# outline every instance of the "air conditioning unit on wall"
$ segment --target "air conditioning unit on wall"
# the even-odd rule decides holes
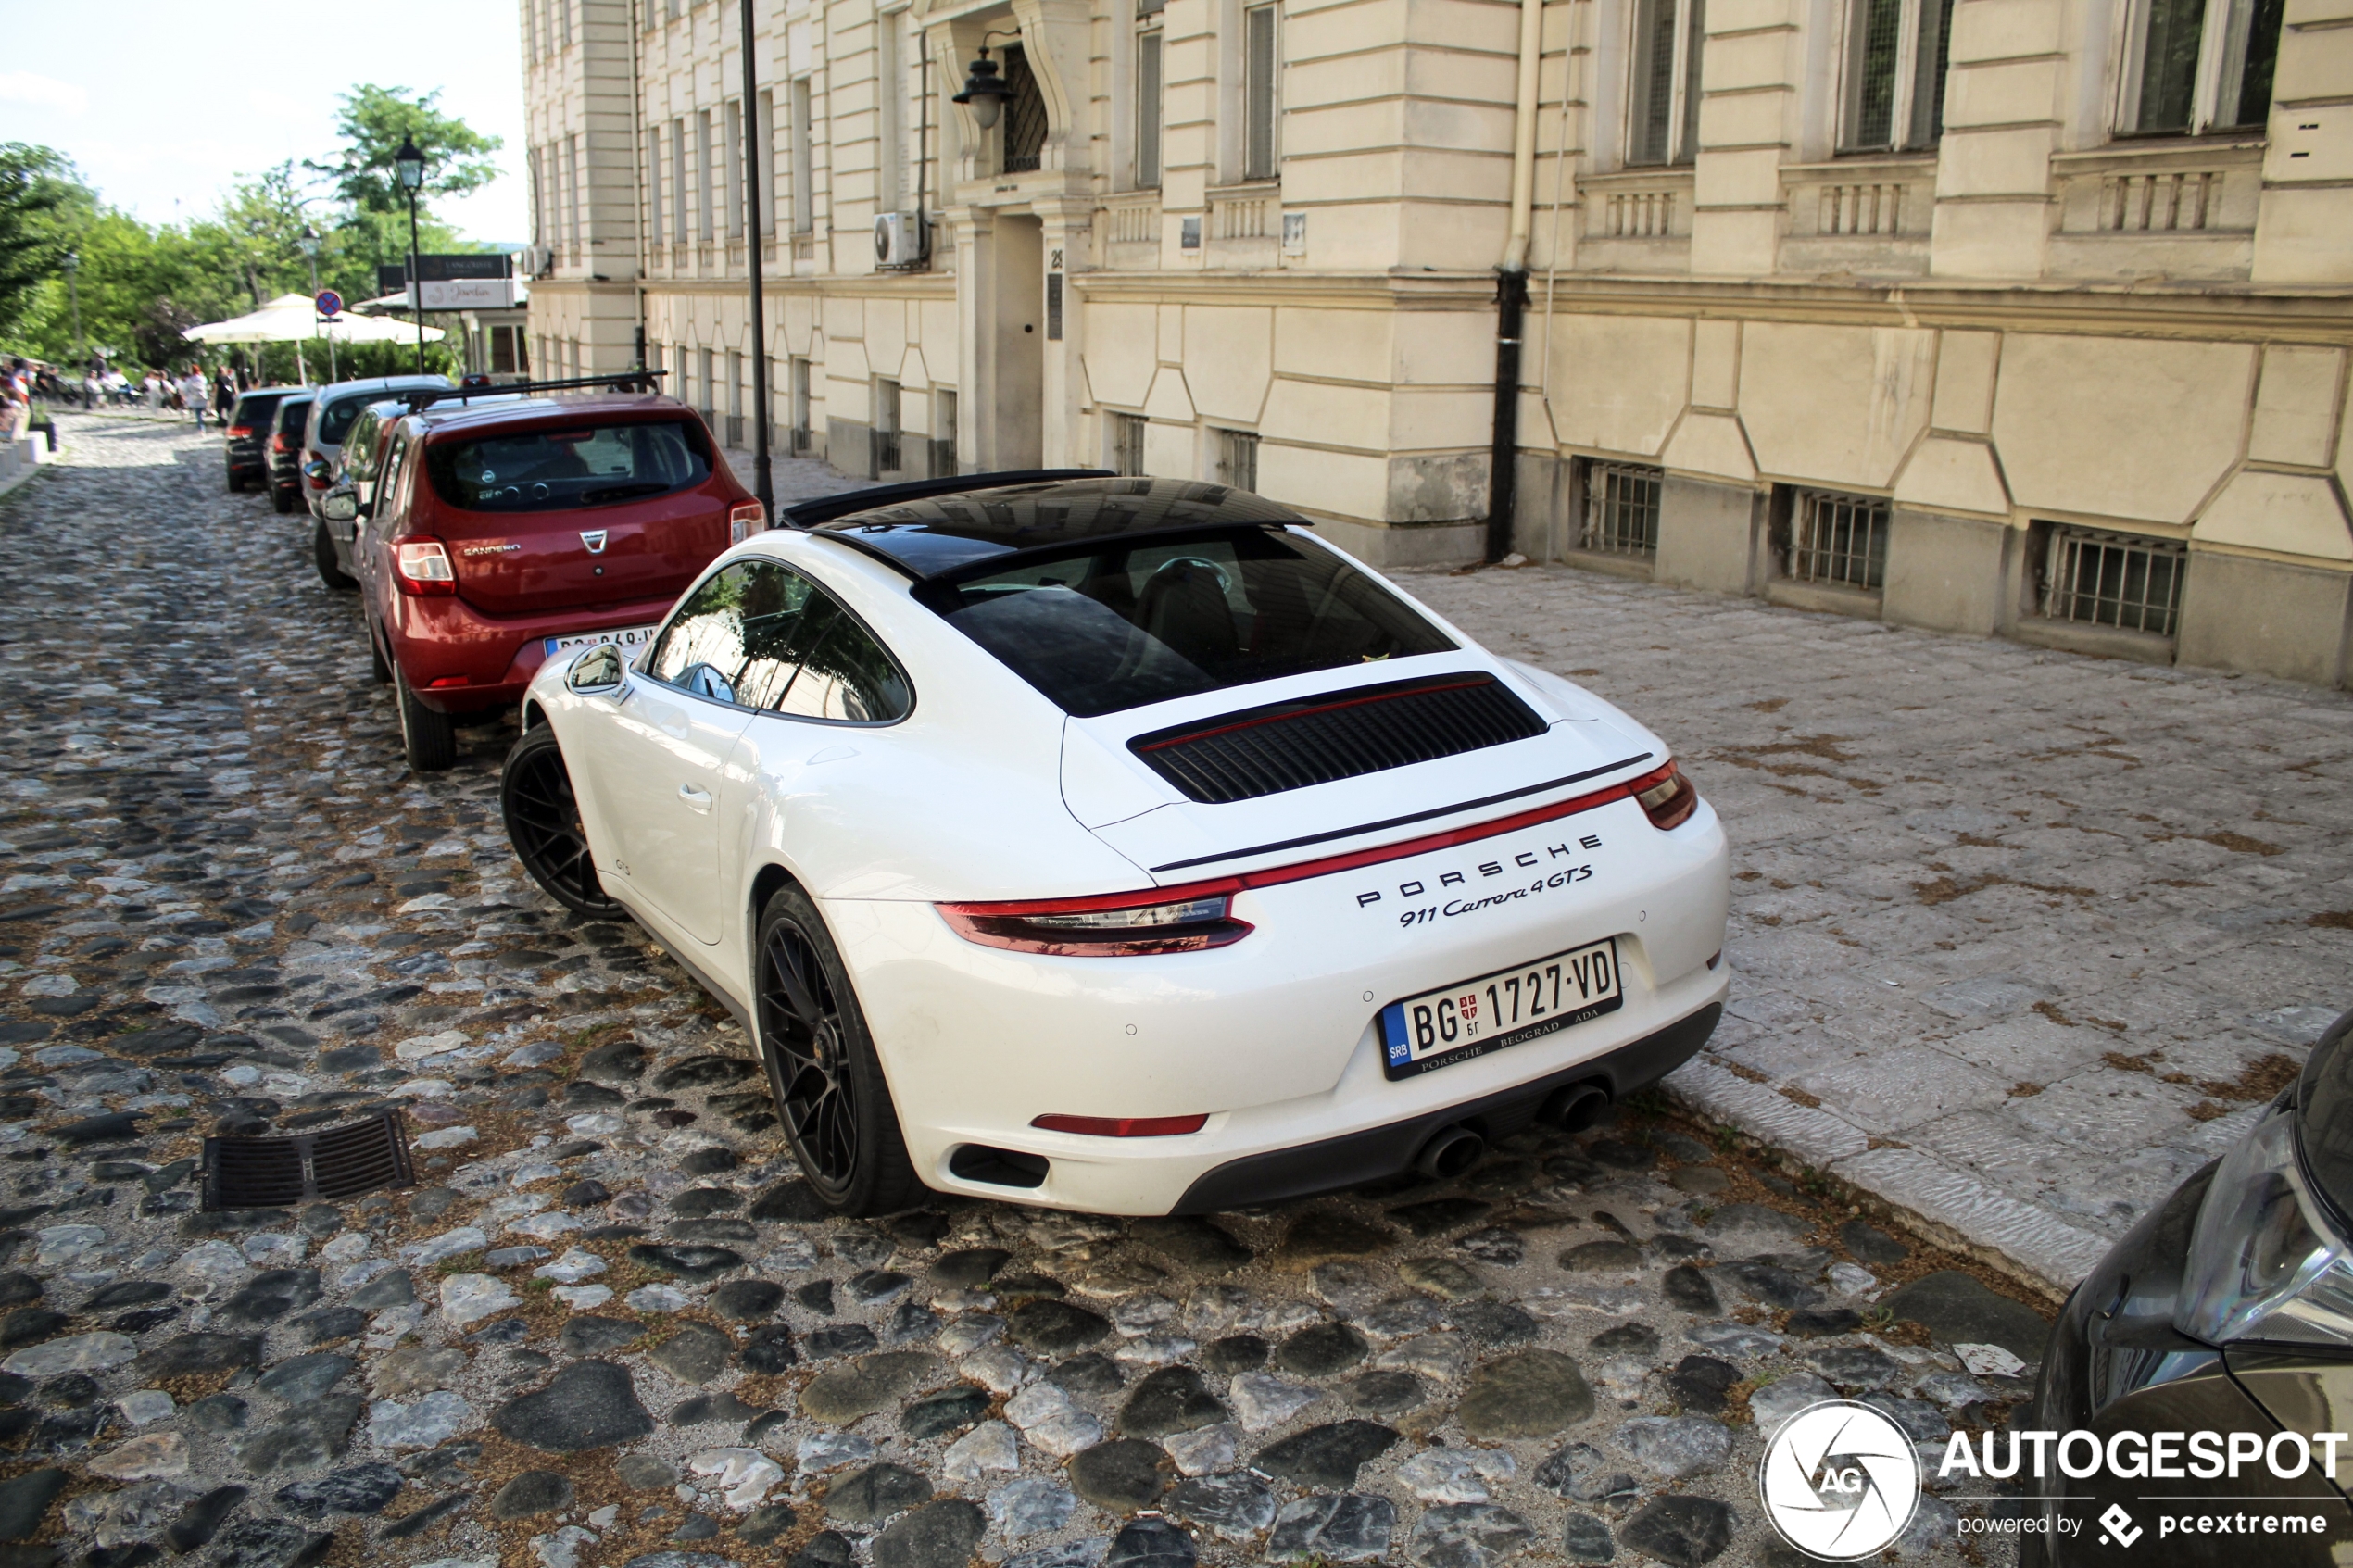
[[[878,215],[875,223],[875,266],[876,270],[909,270],[923,268],[927,258],[927,226],[920,214],[893,212]]]

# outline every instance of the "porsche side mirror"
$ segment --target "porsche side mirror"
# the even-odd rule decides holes
[[[566,678],[567,686],[576,694],[587,695],[610,694],[621,686],[624,678],[624,667],[618,649],[610,645],[598,645],[585,650],[576,658]]]
[[[321,499],[321,513],[325,520],[339,522],[349,522],[355,521],[359,511],[356,495],[349,489],[338,489],[329,493]]]

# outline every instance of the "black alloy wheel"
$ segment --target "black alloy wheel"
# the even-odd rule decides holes
[[[760,1043],[786,1136],[809,1185],[828,1207],[849,1215],[889,1214],[915,1201],[923,1189],[906,1151],[898,1119],[869,1032],[837,951],[812,900],[798,887],[787,886],[771,897],[758,932],[757,1003]]]
[[[584,916],[608,918],[626,912],[602,890],[563,755],[551,729],[542,722],[522,735],[510,751],[500,772],[500,799],[507,830],[518,859],[535,884],[567,909]]]

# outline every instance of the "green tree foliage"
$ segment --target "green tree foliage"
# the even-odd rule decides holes
[[[410,245],[406,201],[392,168],[392,154],[406,134],[429,154],[425,197],[459,195],[478,189],[497,174],[487,156],[501,144],[436,109],[436,94],[363,85],[344,96],[337,153],[325,162],[285,163],[239,182],[211,216],[175,225],[151,225],[103,203],[68,159],[49,147],[0,144],[0,349],[69,363],[76,354],[72,312],[59,260],[68,248],[79,252],[78,289],[82,342],[130,371],[228,358],[292,380],[296,359],[291,344],[208,348],[180,336],[184,327],[243,314],[281,295],[311,293],[311,262],[300,244],[306,224],[318,232],[317,282],[356,303],[378,295],[378,267],[403,262]],[[338,368],[346,375],[407,370],[414,357],[407,345],[341,348]],[[419,243],[427,253],[483,249],[420,206]],[[453,363],[447,345],[427,345],[428,365]],[[318,365],[308,367],[314,380],[324,376],[324,345],[316,345]]]
[[[94,208],[94,197],[78,177],[70,162],[52,149],[18,143],[0,144],[0,333],[18,324],[33,304],[40,284],[56,272],[76,222]]]
[[[502,139],[479,134],[459,119],[437,110],[438,91],[410,97],[407,89],[362,85],[342,96],[338,128],[343,145],[333,160],[307,163],[305,168],[329,181],[340,198],[360,213],[406,214],[407,198],[396,179],[392,157],[406,137],[426,155],[424,182],[420,196],[422,207],[434,196],[465,195],[493,181],[498,170],[486,156],[500,149]]]

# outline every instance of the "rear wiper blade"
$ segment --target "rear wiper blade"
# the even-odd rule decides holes
[[[673,488],[668,483],[658,482],[641,482],[633,483],[608,486],[584,493],[580,498],[582,504],[592,505],[606,501],[617,500],[661,493]]]

